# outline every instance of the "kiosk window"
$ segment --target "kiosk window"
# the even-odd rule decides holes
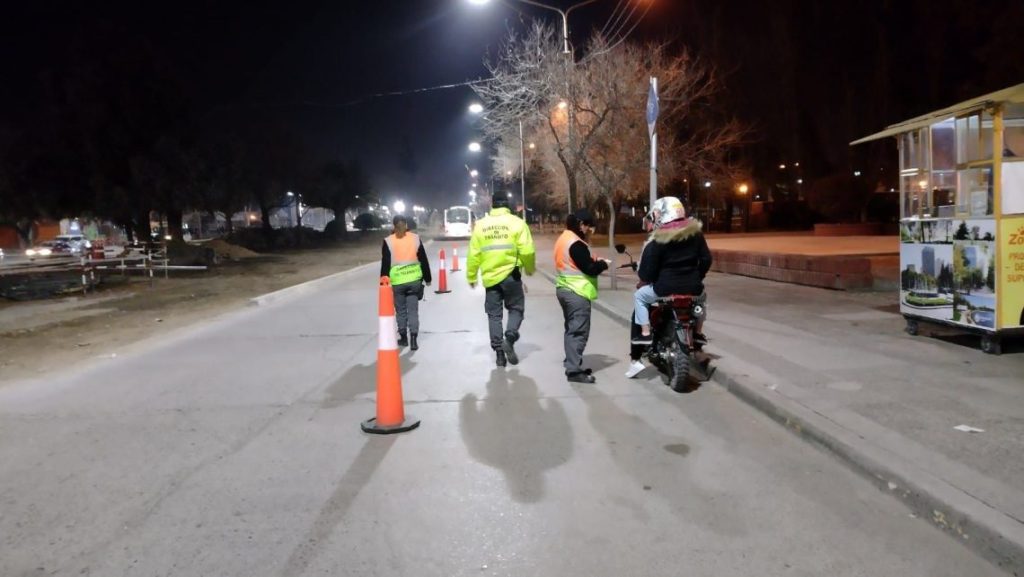
[[[933,216],[949,218],[955,217],[957,185],[957,168],[955,119],[951,119],[931,126],[931,184]]]
[[[958,164],[963,164],[991,159],[993,155],[993,120],[991,115],[987,113],[975,113],[956,120],[957,158]]]
[[[1024,161],[1024,103],[1006,105],[1004,112],[1004,128],[1003,157],[1004,161]]]
[[[974,217],[989,216],[993,214],[992,166],[960,170],[960,201],[959,212]]]
[[[927,198],[929,181],[927,149],[927,136],[930,132],[926,129],[904,133],[900,138],[900,174],[902,217],[907,218],[920,217],[923,209],[930,205]]]

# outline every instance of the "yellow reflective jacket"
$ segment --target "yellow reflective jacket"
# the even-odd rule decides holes
[[[512,214],[508,208],[497,208],[491,210],[487,216],[477,221],[472,234],[467,258],[466,273],[468,282],[476,284],[479,274],[485,287],[494,286],[510,275],[515,267],[520,267],[528,276],[535,272],[535,249],[529,228],[522,219]]]

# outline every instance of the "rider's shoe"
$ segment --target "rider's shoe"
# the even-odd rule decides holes
[[[634,378],[647,367],[639,360],[635,360],[631,362],[631,363],[625,375],[628,378]]]

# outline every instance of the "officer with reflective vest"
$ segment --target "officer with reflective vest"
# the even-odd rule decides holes
[[[407,217],[397,214],[393,219],[394,233],[385,239],[382,246],[381,275],[389,277],[393,292],[399,333],[398,346],[410,346],[411,350],[418,350],[417,338],[419,330],[418,301],[423,298],[425,281],[426,286],[430,286],[432,280],[429,261],[419,236],[409,231]]]
[[[593,259],[586,238],[595,232],[594,219],[587,209],[581,209],[567,217],[565,230],[556,242],[554,250],[554,261],[557,274],[556,283],[556,296],[562,308],[564,320],[564,345],[565,357],[563,365],[568,382],[595,383],[591,369],[582,367],[583,353],[589,337],[592,307],[592,301],[598,297],[597,276],[608,269],[610,262],[606,259]]]
[[[488,215],[476,222],[471,238],[466,267],[467,280],[471,288],[475,288],[479,276],[485,289],[485,310],[488,316],[491,349],[496,352],[496,366],[505,367],[507,361],[514,365],[519,363],[514,344],[520,338],[519,329],[524,318],[525,298],[522,274],[532,275],[535,270],[535,250],[530,229],[524,221],[510,212],[508,195],[499,192],[492,198],[492,208]],[[506,330],[502,331],[503,307],[508,310],[508,320]]]

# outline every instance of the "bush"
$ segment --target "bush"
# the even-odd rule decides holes
[[[872,193],[872,187],[867,179],[842,173],[833,175],[817,180],[811,184],[807,194],[807,200],[810,207],[817,213],[821,215],[823,222],[836,223],[853,223],[862,221],[862,212],[866,207]]]
[[[784,230],[804,230],[812,228],[817,217],[804,201],[776,201],[770,204],[770,211],[768,216],[770,228]]]
[[[371,213],[362,213],[355,218],[352,225],[358,230],[363,231],[381,228],[382,224],[379,218],[375,215]]]
[[[215,252],[212,248],[192,245],[182,241],[169,241],[166,246],[167,256],[170,265],[187,266],[211,266],[217,264],[218,260]]]

